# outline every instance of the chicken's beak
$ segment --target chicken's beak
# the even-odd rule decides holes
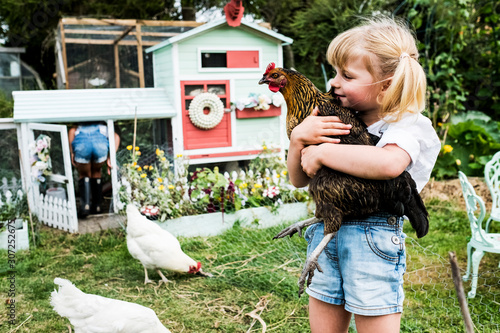
[[[270,82],[266,79],[268,78],[264,75],[260,80],[258,83],[259,83],[259,85],[263,84],[267,84]]]

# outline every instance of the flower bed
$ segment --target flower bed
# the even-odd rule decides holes
[[[246,171],[227,173],[221,174],[218,169],[200,168],[188,174],[188,161],[181,156],[176,157],[176,173],[172,163],[168,160],[163,151],[156,149],[156,161],[147,165],[140,159],[141,153],[129,146],[132,151],[129,162],[121,168],[120,202],[117,207],[122,210],[128,202],[133,202],[138,206],[142,207],[145,214],[161,222],[181,217],[220,212],[226,214],[249,208],[270,207],[271,211],[277,210],[284,204],[310,201],[307,190],[294,188],[286,179],[287,172],[285,163],[270,149],[264,146],[262,155],[253,160]]]

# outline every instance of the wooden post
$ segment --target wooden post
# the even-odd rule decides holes
[[[119,36],[113,41],[114,53],[115,73],[116,88],[120,88],[120,75],[119,56],[119,51],[118,47],[119,43],[122,39],[128,35],[133,28],[133,26],[130,26]]]
[[[115,72],[115,78],[116,88],[120,88],[120,73],[119,58],[119,54],[118,45],[117,43],[113,45],[114,49],[114,54]]]
[[[60,24],[61,42],[62,50],[63,62],[64,66],[63,70],[65,78],[65,88],[69,90],[69,85],[67,65],[67,54],[65,37],[64,26],[62,21],[60,21],[59,26]]]
[[[143,55],[142,39],[141,30],[141,26],[138,22],[136,25],[137,51],[138,61],[139,74],[140,86],[142,88],[146,87],[145,86],[144,70]]]
[[[468,307],[467,302],[460,275],[459,268],[457,263],[456,256],[454,252],[449,252],[449,256],[452,272],[453,281],[455,286],[456,291],[458,300],[465,326],[466,333],[472,333],[474,332],[472,320],[470,314]]]

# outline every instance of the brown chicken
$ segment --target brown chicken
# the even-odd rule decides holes
[[[316,263],[320,254],[339,229],[344,218],[360,217],[380,211],[385,211],[398,216],[406,215],[409,219],[419,238],[425,236],[428,231],[428,214],[424,204],[417,190],[415,182],[406,171],[396,178],[388,180],[371,180],[355,177],[323,166],[309,183],[309,192],[316,205],[315,217],[310,219],[298,222],[280,232],[274,239],[292,235],[297,232],[301,235],[301,230],[307,226],[322,221],[324,222],[324,238],[307,260],[299,280],[299,296],[303,291],[305,280],[309,286],[316,267],[321,272],[321,267]],[[287,104],[287,133],[289,138],[294,127],[301,123],[306,117],[310,115],[314,107],[318,106],[320,115],[325,116],[337,115],[343,123],[352,125],[349,135],[338,136],[342,144],[375,145],[378,138],[368,133],[366,126],[352,111],[339,105],[338,99],[331,93],[324,93],[315,87],[313,83],[302,74],[296,71],[282,68],[275,68],[275,63],[270,63],[258,84],[267,84],[272,92],[281,92]]]

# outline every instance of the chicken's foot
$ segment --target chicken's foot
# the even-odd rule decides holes
[[[304,290],[304,285],[307,278],[307,286],[309,286],[313,278],[315,269],[316,269],[320,272],[324,272],[321,268],[318,263],[318,258],[321,253],[336,234],[335,232],[324,235],[324,237],[318,245],[310,255],[305,264],[300,278],[298,283],[299,287],[299,292],[298,296],[300,297]]]
[[[273,239],[281,238],[285,237],[289,235],[291,238],[295,233],[299,233],[299,237],[302,237],[302,229],[313,224],[321,222],[321,220],[315,217],[311,218],[297,222],[288,227],[284,229],[275,236],[274,235]]]
[[[144,283],[145,285],[149,283],[154,283],[153,281],[148,278],[148,275],[146,267],[144,265],[145,278]]]
[[[156,270],[159,275],[160,275],[161,279],[162,282],[166,284],[167,283],[172,282],[166,278],[162,272],[158,269]]]

